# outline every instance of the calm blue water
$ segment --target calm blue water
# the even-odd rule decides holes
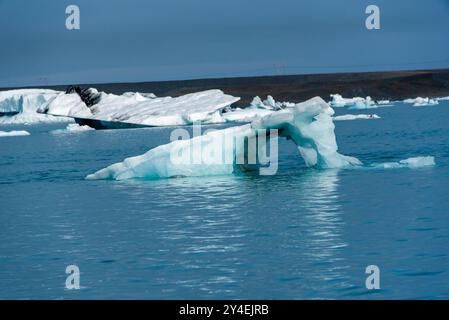
[[[375,121],[344,121],[336,123],[341,153],[356,156],[367,164],[399,160],[414,156],[434,155],[437,163],[436,167],[416,169],[317,170],[305,168],[293,145],[286,140],[280,143],[280,170],[277,176],[261,177],[255,175],[173,179],[154,181],[85,181],[86,175],[129,156],[141,154],[150,148],[169,141],[169,129],[116,130],[54,135],[48,132],[66,125],[2,126],[0,130],[27,129],[32,136],[0,138],[0,298],[47,298],[54,299],[101,298],[219,298],[332,299],[449,298],[449,101],[438,106],[417,108],[402,104],[371,110],[383,118]],[[365,267],[373,264],[379,266],[381,273],[381,291],[368,291],[365,287]],[[65,267],[71,264],[79,265],[82,290],[65,290]],[[339,114],[348,112],[338,109]]]

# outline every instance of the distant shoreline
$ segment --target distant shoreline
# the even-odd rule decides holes
[[[153,93],[159,96],[177,96],[189,93],[211,89],[220,89],[228,94],[243,98],[235,105],[239,106],[246,105],[256,96],[265,97],[270,94],[278,101],[287,101],[296,102],[303,101],[315,96],[320,96],[326,99],[331,94],[338,93],[345,97],[370,96],[375,100],[402,100],[408,98],[420,96],[425,97],[434,97],[449,96],[449,69],[430,70],[342,73],[296,75],[280,76],[267,76],[186,80],[96,84],[79,84],[83,87],[94,87],[101,91],[117,94],[121,94],[128,91]],[[35,87],[59,90],[65,90],[67,85],[55,85],[51,86],[33,86]],[[1,91],[32,87],[17,87],[13,88],[0,88]]]

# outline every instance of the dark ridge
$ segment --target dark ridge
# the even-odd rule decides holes
[[[376,100],[401,100],[407,98],[420,96],[433,97],[449,96],[449,69],[439,69],[436,70],[400,71],[378,72],[344,73],[253,77],[190,80],[147,82],[98,84],[82,84],[81,87],[94,87],[101,91],[118,94],[130,91],[136,92],[150,92],[160,96],[177,96],[193,92],[211,89],[220,89],[229,94],[243,98],[236,105],[247,105],[256,95],[264,98],[268,95],[272,95],[277,101],[286,101],[297,102],[306,100],[315,96],[320,96],[327,100],[330,94],[339,93],[345,97],[370,96]],[[46,86],[49,88],[63,91],[66,86]]]
[[[70,94],[75,93],[79,95],[81,99],[86,105],[87,107],[91,107],[99,102],[101,98],[101,96],[99,93],[93,92],[93,90],[89,88],[85,88],[83,89],[79,86],[68,86],[65,92],[66,94]]]

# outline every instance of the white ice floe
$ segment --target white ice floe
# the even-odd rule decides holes
[[[69,94],[61,93],[48,103],[45,108],[40,109],[48,114],[114,122],[121,122],[140,125],[157,126],[187,125],[199,121],[206,123],[219,123],[224,121],[221,115],[222,110],[239,100],[240,98],[224,94],[221,90],[207,90],[174,98],[170,97],[156,97],[150,94],[128,93],[121,95],[108,94],[103,92],[100,93],[100,99],[98,103],[89,107],[82,101],[79,95],[75,93]]]
[[[373,100],[369,96],[365,98],[360,97],[348,98],[344,98],[340,95],[338,94],[335,94],[331,95],[332,100],[330,102],[331,107],[347,107],[355,109],[361,109],[376,108],[377,106]]]
[[[37,110],[47,104],[52,99],[60,93],[57,91],[46,89],[19,89],[17,90],[0,91],[0,114],[4,114],[0,118],[0,124],[22,124],[42,122],[52,122],[71,121],[70,119],[45,115],[37,113]]]
[[[422,157],[414,157],[399,161],[400,162],[389,162],[380,164],[376,164],[372,167],[388,169],[393,168],[418,168],[422,167],[433,166],[437,163],[435,163],[435,158],[432,156],[426,156]]]
[[[73,133],[77,133],[95,130],[95,129],[90,127],[86,125],[81,125],[74,123],[70,124],[68,124],[68,126],[64,129],[59,129],[51,131],[51,133],[56,134]]]
[[[417,98],[411,99],[407,99],[403,101],[404,103],[411,104],[416,107],[423,106],[439,105],[438,99],[434,99],[426,97],[427,98],[418,97]]]
[[[352,114],[345,114],[347,115],[342,115],[333,117],[333,120],[336,121],[345,121],[362,119],[363,120],[369,120],[380,119],[380,116],[379,116],[375,114],[360,114],[356,115]]]
[[[265,116],[276,111],[282,110],[286,108],[290,108],[295,106],[295,103],[287,102],[279,102],[275,101],[273,97],[269,95],[266,99],[262,101],[260,97],[256,96],[252,101],[248,107],[242,109],[240,108],[231,109],[226,112],[222,112],[222,117],[225,122],[244,122],[246,123]]]
[[[449,96],[447,97],[441,97],[435,99],[438,101],[445,101],[449,100]]]
[[[22,130],[18,130],[20,131],[0,131],[0,137],[5,137],[22,136],[26,136],[30,135],[30,133],[26,131]]]
[[[294,107],[296,103],[287,102],[283,102],[275,101],[275,99],[270,95],[268,95],[266,99],[262,101],[260,97],[256,96],[252,101],[249,108],[253,108],[270,110],[275,111],[284,109],[288,107]]]
[[[266,135],[266,130],[277,129],[280,135],[292,139],[297,146],[299,152],[307,166],[313,166],[321,168],[337,168],[362,164],[358,159],[340,154],[338,150],[332,117],[334,112],[325,101],[318,97],[285,109],[270,113],[260,118],[256,118],[253,123],[210,132],[204,135],[185,140],[177,140],[155,148],[142,155],[126,159],[122,162],[114,164],[95,173],[87,176],[87,179],[109,179],[122,180],[134,178],[145,178],[149,179],[185,176],[204,176],[230,174],[234,173],[242,168],[237,159],[243,159],[249,147],[242,143],[247,137],[251,139]],[[173,161],[173,154],[182,154],[187,161]],[[208,156],[212,150],[214,155],[212,162]],[[270,152],[275,152],[271,148],[270,143]],[[194,157],[199,157],[196,162]]]
[[[332,94],[330,103],[331,107],[347,107],[350,109],[371,109],[381,107],[391,106],[392,102],[390,100],[386,100],[374,101],[369,95],[365,98],[362,97],[344,98],[339,94]]]

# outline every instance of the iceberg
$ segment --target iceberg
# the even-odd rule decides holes
[[[271,110],[275,111],[284,109],[288,107],[292,107],[296,104],[289,102],[278,102],[270,95],[268,95],[266,99],[262,101],[260,97],[256,96],[252,101],[249,108],[258,109],[262,109]]]
[[[270,131],[270,140],[277,139],[278,135],[292,140],[295,144],[306,165],[310,167],[327,168],[337,168],[363,165],[358,159],[338,153],[338,148],[334,131],[335,127],[332,118],[334,111],[321,97],[316,97],[309,100],[276,112],[272,112],[254,120],[249,124],[209,132],[191,139],[176,140],[164,145],[159,146],[142,155],[126,159],[122,162],[114,164],[87,176],[86,179],[104,179],[123,180],[135,178],[151,179],[192,176],[226,175],[253,169],[243,164],[238,159],[244,159],[252,146],[241,142],[247,139],[258,139],[267,135],[267,130]],[[277,149],[270,144],[270,152],[276,153],[275,159],[277,162]],[[258,149],[264,149],[266,145],[258,144]],[[178,160],[181,153],[183,161]]]
[[[21,136],[26,136],[30,135],[30,133],[26,131],[22,130],[18,130],[20,131],[0,131],[0,137],[4,137]]]
[[[166,126],[189,125],[196,121],[200,121],[206,124],[213,124],[229,122],[238,123],[249,123],[257,118],[263,117],[270,113],[294,106],[296,104],[289,102],[278,102],[270,95],[264,100],[256,96],[247,108],[232,108],[232,104],[240,100],[240,98],[224,94],[221,90],[210,90],[189,94],[175,98],[169,97],[158,97],[152,93],[132,92],[126,92],[121,95],[109,94],[90,88],[82,89],[76,86],[70,86],[65,92],[43,89],[33,89],[13,90],[0,92],[0,116],[0,124],[19,123],[54,122],[73,122],[73,117],[81,124],[86,124],[103,128],[114,128],[142,126]]]
[[[66,118],[60,118],[47,115],[43,115],[36,112],[49,102],[52,99],[60,93],[57,91],[46,89],[19,89],[17,90],[0,91],[0,124],[34,123],[39,122],[51,122],[72,121]]]
[[[330,103],[331,107],[347,107],[350,109],[370,109],[377,108],[381,106],[384,107],[391,106],[392,102],[390,100],[386,100],[374,101],[369,95],[365,98],[361,97],[348,98],[344,98],[339,94],[331,94],[331,99]]]
[[[241,99],[225,94],[220,90],[216,89],[193,93],[174,98],[170,97],[157,97],[151,94],[127,93],[120,95],[108,94],[104,92],[99,92],[92,87],[86,94],[94,97],[96,101],[89,106],[82,95],[76,93],[60,93],[39,110],[41,112],[52,115],[111,122],[117,122],[147,126],[167,126],[188,125],[198,121],[205,123],[221,123],[225,121],[221,116],[221,111]]]
[[[427,98],[418,97],[417,98],[411,99],[407,99],[403,101],[404,103],[411,104],[416,107],[425,106],[438,105],[439,103],[438,99],[433,99],[426,97]]]
[[[335,121],[345,121],[362,119],[363,120],[371,120],[380,119],[380,116],[379,116],[375,114],[360,114],[356,115],[352,114],[345,114],[347,115],[334,116],[333,119]]]
[[[332,100],[330,102],[331,107],[347,107],[357,109],[362,109],[375,108],[377,107],[374,101],[369,96],[365,98],[360,97],[348,98],[344,98],[339,94],[332,94],[331,96]]]

